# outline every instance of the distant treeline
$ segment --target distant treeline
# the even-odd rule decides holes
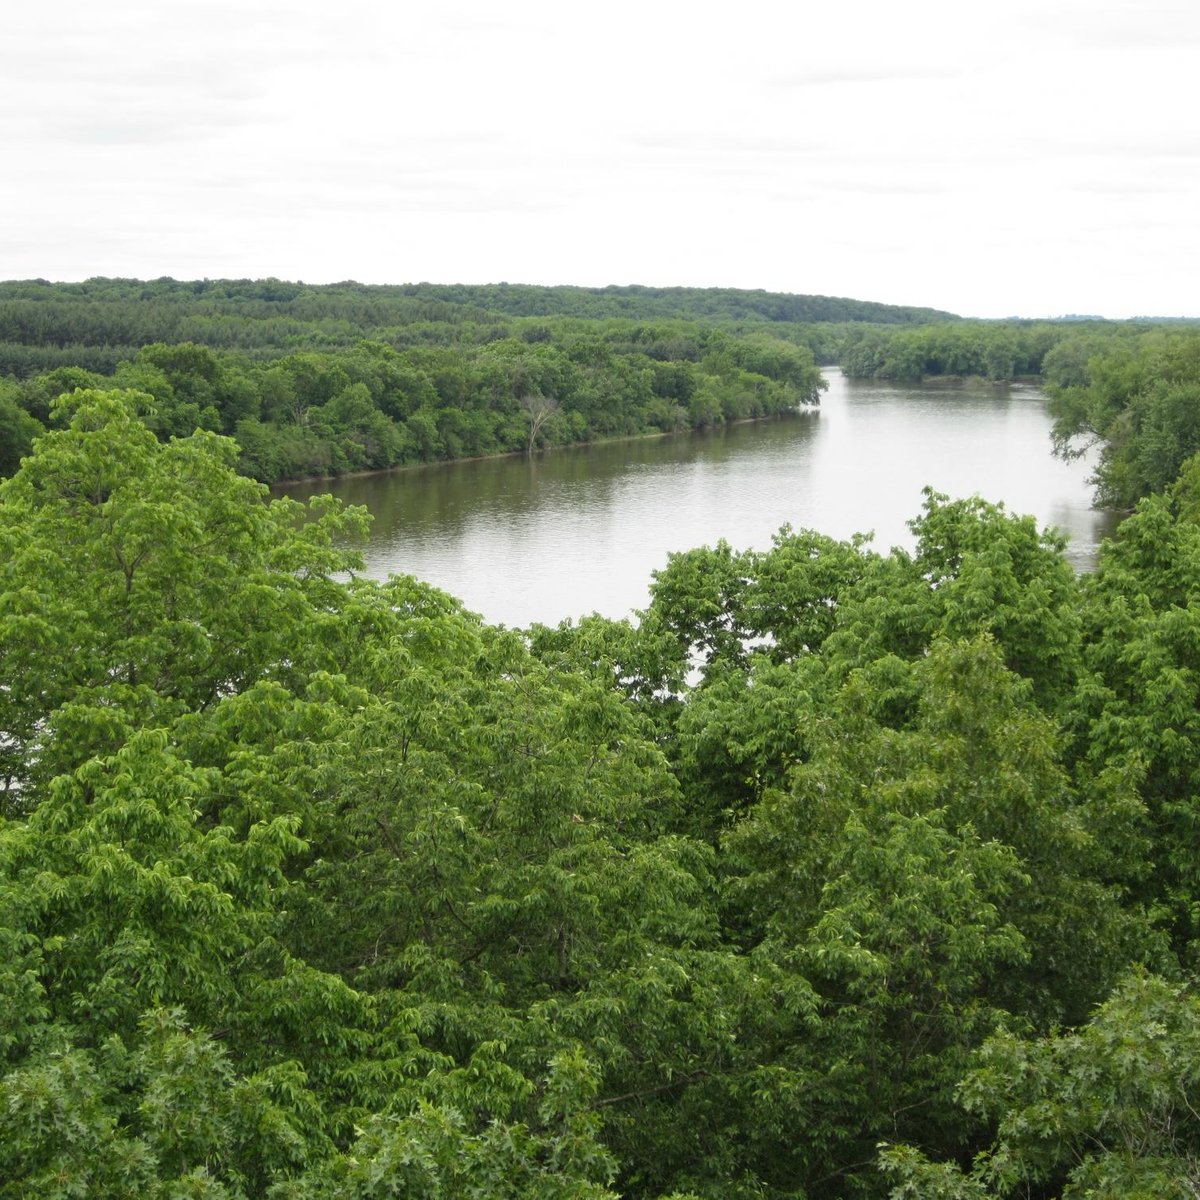
[[[1097,347],[1110,337],[1128,338],[1154,329],[1170,328],[1172,324],[1159,321],[1114,322],[1074,318],[1055,321],[964,321],[928,323],[912,327],[860,326],[844,330],[839,353],[840,366],[850,377],[913,381],[931,377],[979,377],[998,382],[1043,375],[1046,356],[1061,343]]]
[[[400,348],[416,345],[489,342],[518,334],[524,318],[618,319],[655,322],[679,320],[753,327],[851,323],[904,324],[954,319],[933,309],[895,306],[838,298],[724,289],[626,287],[540,287],[510,284],[369,286],[351,282],[318,287],[275,280],[138,281],[121,279],[94,279],[75,284],[23,281],[0,283],[0,375],[26,377],[69,364],[108,374],[147,344],[188,342],[240,351],[260,360],[303,349],[348,349],[364,338]],[[789,328],[788,340],[808,341]]]
[[[1185,322],[974,321],[927,309],[832,298],[727,289],[497,285],[314,286],[276,280],[202,281],[95,279],[73,285],[32,281],[0,283],[0,474],[11,474],[48,422],[52,399],[77,388],[121,388],[142,393],[144,420],[163,439],[203,429],[233,436],[241,447],[240,471],[269,482],[708,426],[781,413],[818,402],[823,383],[816,365],[838,363],[850,377],[906,380],[953,376],[1044,379],[1057,411],[1059,452],[1071,453],[1084,437],[1106,443],[1096,481],[1101,502],[1125,506],[1169,483],[1186,457],[1200,449],[1200,406],[1194,405],[1196,325]]]
[[[815,362],[836,362],[854,322],[952,321],[950,314],[835,298],[715,289],[493,285],[315,286],[277,281],[202,281],[94,279],[77,285],[30,281],[0,283],[0,473],[12,473],[48,420],[52,399],[77,388],[116,387],[145,393],[144,420],[163,438],[188,435],[197,428],[233,435],[242,447],[241,470],[264,481],[326,475],[654,432],[691,429],[783,412],[817,402],[823,384]]]

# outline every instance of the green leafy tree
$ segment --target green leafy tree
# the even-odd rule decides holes
[[[10,475],[17,470],[22,459],[29,454],[32,448],[33,439],[44,431],[43,425],[19,404],[19,392],[15,385],[9,385],[0,379],[0,476]]]
[[[0,724],[6,731],[2,752],[9,794],[35,771],[44,776],[70,768],[89,754],[117,746],[133,727],[207,706],[269,674],[286,678],[296,632],[308,620],[318,623],[332,596],[330,575],[356,561],[333,541],[361,526],[361,516],[330,508],[317,521],[298,524],[299,505],[266,502],[261,486],[234,475],[235,445],[207,434],[160,444],[137,416],[145,398],[132,393],[78,392],[58,400],[56,410],[70,425],[44,436],[18,476],[0,486],[0,570],[7,600],[0,618],[0,660],[9,683],[0,697]]]
[[[1144,953],[1169,961],[1145,917],[1124,908],[1124,886],[1144,869],[1142,809],[1130,791],[1078,798],[1058,760],[1053,725],[1033,704],[1028,684],[1004,668],[995,644],[984,636],[971,642],[935,641],[928,657],[909,667],[894,659],[852,672],[840,690],[825,684],[823,705],[799,712],[801,750],[779,784],[768,788],[725,837],[726,923],[738,940],[811,989],[814,1010],[799,1017],[790,1038],[760,1044],[756,1069],[813,1105],[794,1125],[768,1106],[750,1126],[764,1131],[753,1172],[781,1189],[833,1196],[878,1189],[872,1146],[903,1126],[906,1139],[953,1156],[969,1150],[981,1128],[955,1117],[954,1087],[983,1038],[1017,1018],[1045,1029],[1062,1020],[1082,1019],[1132,957]],[[881,692],[905,691],[904,727],[896,729],[890,702],[880,703]]]
[[[1200,1067],[1200,1008],[1191,990],[1153,976],[1135,975],[1125,978],[1082,1028],[1030,1041],[1009,1033],[988,1041],[959,1089],[962,1106],[996,1123],[996,1139],[967,1172],[952,1163],[933,1162],[910,1147],[890,1146],[882,1154],[884,1168],[893,1181],[892,1200],[921,1197],[963,1200],[1040,1195],[1117,1200],[1139,1197],[1179,1200],[1195,1195],[1200,1183],[1200,1128],[1195,1103]]]
[[[1135,782],[1147,808],[1153,870],[1137,889],[1147,903],[1160,907],[1178,950],[1194,960],[1198,928],[1195,901],[1200,885],[1195,855],[1196,791],[1200,778],[1197,671],[1195,597],[1200,571],[1200,529],[1188,516],[1192,476],[1189,472],[1172,495],[1148,497],[1123,524],[1121,539],[1105,546],[1097,572],[1083,587],[1084,652],[1085,674],[1065,718],[1076,772],[1085,779],[1121,772]]]
[[[1200,424],[1197,420],[1197,389],[1200,385],[1200,338],[1193,329],[1146,332],[1135,338],[1116,338],[1088,359],[1085,371],[1064,372],[1064,384],[1049,387],[1057,451],[1067,457],[1079,452],[1078,445],[1102,444],[1095,476],[1098,503],[1131,508],[1138,499],[1169,487],[1185,460],[1200,449]]]

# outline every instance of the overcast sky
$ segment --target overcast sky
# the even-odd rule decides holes
[[[1200,315],[1200,5],[1193,0],[909,0],[743,3],[390,0],[47,0],[5,8],[0,79],[0,277],[76,280],[95,275],[192,278],[273,276],[315,282],[495,282],[735,286],[933,306],[966,315]]]

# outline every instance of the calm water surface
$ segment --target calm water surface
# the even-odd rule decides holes
[[[819,410],[717,431],[558,450],[540,455],[453,463],[280,489],[298,498],[329,490],[348,503],[366,505],[375,518],[366,557],[370,576],[409,573],[448,591],[490,621],[520,626],[598,612],[618,618],[646,605],[651,572],[665,564],[668,553],[725,539],[736,548],[766,548],[780,526],[809,527],[840,538],[872,530],[879,550],[915,542],[905,523],[919,513],[925,484],[954,497],[977,494],[1058,527],[1070,536],[1069,557],[1082,570],[1093,564],[1097,545],[1114,528],[1114,517],[1091,510],[1087,463],[1064,464],[1050,456],[1050,421],[1037,388],[980,384],[903,385],[845,380],[836,369],[825,369],[830,385]]]

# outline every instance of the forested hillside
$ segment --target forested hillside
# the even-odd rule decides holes
[[[141,391],[83,388],[49,401],[48,431],[0,492],[0,1197],[590,1197],[818,1200],[852,1197],[1187,1196],[1200,1179],[1197,816],[1200,773],[1198,461],[1141,501],[1091,577],[1075,577],[1056,537],[988,502],[928,495],[912,554],[785,528],[766,552],[711,546],[671,556],[637,625],[592,617],[523,633],[489,627],[416,579],[356,579],[352,540],[366,516],[317,500],[307,518],[236,471],[237,444],[215,433],[150,428]],[[1063,414],[1122,412],[1136,434],[1167,428],[1197,342],[1173,336],[1058,360]]]
[[[511,336],[525,318],[615,319],[646,322],[683,321],[722,324],[803,326],[857,322],[908,324],[953,319],[949,313],[838,298],[724,289],[621,287],[592,288],[515,285],[363,285],[351,282],[316,286],[277,280],[144,281],[100,278],[70,285],[39,280],[0,282],[0,374],[27,375],[66,364],[108,371],[150,342],[193,342],[214,348],[243,350],[259,358],[275,358],[289,351],[345,349],[364,338],[396,346],[427,342],[491,340]]]
[[[1172,337],[1187,327],[1095,321],[964,321],[941,312],[833,298],[715,289],[615,287],[596,289],[510,285],[313,286],[277,281],[94,280],[78,284],[0,282],[0,474],[11,474],[48,423],[52,398],[80,387],[139,391],[142,416],[162,439],[202,429],[233,436],[241,448],[237,469],[261,481],[273,482],[639,435],[698,429],[818,403],[823,384],[816,364],[838,364],[850,376],[899,379],[974,375],[1000,382],[1044,376],[1051,387],[1076,387],[1089,359],[1110,347]],[[1125,435],[1082,410],[1076,394],[1062,440],[1092,427],[1117,450]],[[1129,489],[1106,482],[1104,500],[1126,503]],[[1161,488],[1182,459],[1150,475]]]
[[[354,283],[315,287],[278,281],[141,282],[99,279],[80,284],[0,283],[0,472],[11,473],[48,421],[52,398],[77,388],[118,388],[143,393],[142,414],[162,439],[202,429],[233,436],[242,448],[239,470],[266,482],[688,429],[787,412],[818,401],[822,383],[815,361],[836,362],[851,323],[932,321],[948,314],[831,298],[714,289],[546,288],[513,285],[368,287]]]

